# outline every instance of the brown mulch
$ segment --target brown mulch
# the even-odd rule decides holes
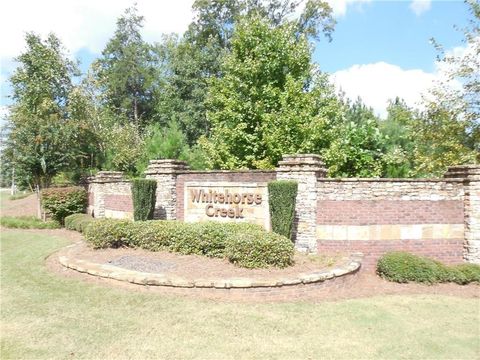
[[[353,284],[347,287],[337,289],[333,292],[317,293],[314,298],[309,297],[308,301],[331,301],[389,295],[420,295],[424,294],[452,296],[470,298],[480,298],[480,284],[459,285],[452,283],[448,283],[432,285],[416,284],[417,283],[400,284],[387,281],[368,271],[361,270]],[[271,274],[272,270],[249,270],[236,268],[231,264],[215,259],[210,259],[199,256],[189,256],[167,253],[152,254],[142,250],[122,249],[111,249],[98,252],[91,260],[109,259],[114,254],[120,257],[128,253],[134,253],[139,255],[160,257],[166,261],[176,260],[178,264],[186,265],[184,269],[178,270],[178,274],[187,273],[193,269],[215,269],[216,275],[229,277],[244,276],[252,277],[254,273],[259,275],[264,271]],[[49,269],[63,276],[81,279],[88,282],[110,287],[118,287],[134,291],[163,294],[170,294],[169,289],[152,286],[141,286],[109,279],[95,277],[65,268],[58,263],[57,256],[50,256],[47,260],[47,265]],[[64,230],[46,230],[60,236],[71,234],[72,241],[78,239],[78,234]],[[83,256],[90,254],[95,251],[87,248],[84,243],[82,252]],[[214,296],[215,300],[230,300],[230,297]],[[286,274],[294,268],[287,270],[273,270],[275,272]],[[234,275],[226,270],[233,268],[237,271]],[[193,273],[199,278],[206,274]],[[188,288],[185,293],[188,297]],[[214,275],[208,273],[209,277]],[[187,263],[191,260],[190,265]]]
[[[284,269],[275,268],[261,269],[247,269],[236,266],[226,260],[196,255],[183,255],[166,251],[152,252],[141,249],[124,248],[112,249],[102,249],[94,250],[81,240],[74,250],[69,250],[69,256],[74,255],[76,259],[84,260],[101,264],[110,264],[132,270],[157,273],[178,276],[186,279],[213,278],[218,279],[247,277],[254,279],[279,279],[283,277],[290,277],[304,273],[324,270],[349,260],[338,255],[326,256],[310,256],[298,253],[295,257],[295,265]]]

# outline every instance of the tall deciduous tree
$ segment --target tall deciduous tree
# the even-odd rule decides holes
[[[10,110],[9,123],[10,131],[5,155],[9,157],[19,176],[27,180],[30,185],[48,186],[53,176],[73,162],[79,155],[76,138],[78,134],[78,123],[72,120],[70,110],[70,94],[73,88],[72,79],[77,73],[76,65],[65,56],[60,40],[52,34],[45,40],[32,33],[27,33],[26,38],[27,50],[17,58],[19,65],[10,79],[13,92],[12,98],[13,104]]]
[[[201,144],[209,155],[211,167],[228,169],[241,168],[272,168],[284,153],[305,152],[319,152],[326,140],[322,138],[323,131],[333,119],[337,118],[339,109],[338,103],[324,77],[317,73],[311,63],[311,52],[306,35],[297,36],[295,23],[287,23],[276,26],[270,21],[255,16],[245,18],[235,26],[235,31],[231,41],[231,51],[224,59],[221,66],[222,78],[212,78],[207,101],[208,111],[207,115],[212,124],[211,138],[201,138]]]
[[[292,24],[292,30],[297,37],[303,36],[319,38],[319,33],[323,33],[329,38],[335,24],[332,15],[332,10],[326,2],[318,0],[299,1],[291,0],[270,0],[266,1],[252,0],[196,0],[193,5],[195,17],[184,36],[181,40],[174,41],[170,38],[162,47],[169,61],[166,91],[160,100],[158,106],[158,114],[164,123],[175,118],[186,133],[189,143],[193,144],[201,134],[208,134],[210,123],[206,116],[205,100],[208,89],[209,78],[222,76],[220,63],[223,56],[229,51],[232,34],[235,28],[235,24],[241,17],[254,15],[268,20],[274,27],[288,22]],[[303,11],[299,8],[304,2]]]
[[[140,33],[143,25],[143,17],[138,15],[136,7],[130,7],[117,21],[117,28],[113,36],[109,41],[102,53],[102,57],[93,64],[93,69],[104,97],[105,104],[117,115],[127,117],[135,126],[140,127],[153,118],[154,112],[155,81],[157,74],[157,58],[151,46],[144,42]]]

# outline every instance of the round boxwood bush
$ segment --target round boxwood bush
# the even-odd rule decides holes
[[[86,228],[89,224],[95,220],[94,218],[87,214],[74,214],[67,216],[64,220],[65,228],[69,230],[74,230],[80,232],[84,232]]]
[[[405,252],[390,252],[382,256],[377,263],[377,273],[384,278],[391,281],[402,283],[412,282],[427,283],[431,284],[441,282],[448,281],[450,275],[447,266],[435,260],[415,255]]]

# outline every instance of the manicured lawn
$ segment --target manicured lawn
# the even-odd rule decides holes
[[[348,358],[463,359],[474,359],[480,356],[479,312],[480,300],[440,296],[395,296],[333,302],[312,303],[252,304],[227,303],[171,297],[99,286],[77,280],[63,278],[50,272],[44,267],[45,256],[68,243],[66,239],[19,230],[4,232],[1,239],[1,359],[74,358],[102,359],[107,358],[143,358],[288,359]]]

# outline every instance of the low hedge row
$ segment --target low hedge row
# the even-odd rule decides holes
[[[65,217],[64,221],[64,225],[66,229],[70,230],[74,230],[83,233],[88,225],[94,221],[95,219],[89,215],[87,214],[79,213],[77,214],[73,214],[66,217]]]
[[[382,256],[377,263],[377,273],[384,278],[388,280],[400,283],[415,282],[432,284],[443,282],[453,282],[459,284],[467,284],[471,282],[480,282],[480,265],[472,264],[464,264],[448,266],[438,261],[425,257],[415,255],[405,252],[391,252]]]
[[[59,222],[53,220],[51,221],[44,221],[32,216],[28,216],[12,217],[6,216],[8,217],[0,217],[0,226],[8,228],[33,229],[55,229],[60,228]]]
[[[85,230],[85,239],[95,248],[122,247],[137,247],[152,251],[166,250],[186,254],[196,254],[220,258],[226,258],[231,262],[239,266],[249,268],[256,268],[273,266],[280,267],[285,267],[293,264],[294,247],[290,240],[277,234],[265,231],[262,227],[250,224],[208,222],[200,223],[187,223],[176,221],[157,220],[153,221],[135,221],[107,219],[98,219]]]

